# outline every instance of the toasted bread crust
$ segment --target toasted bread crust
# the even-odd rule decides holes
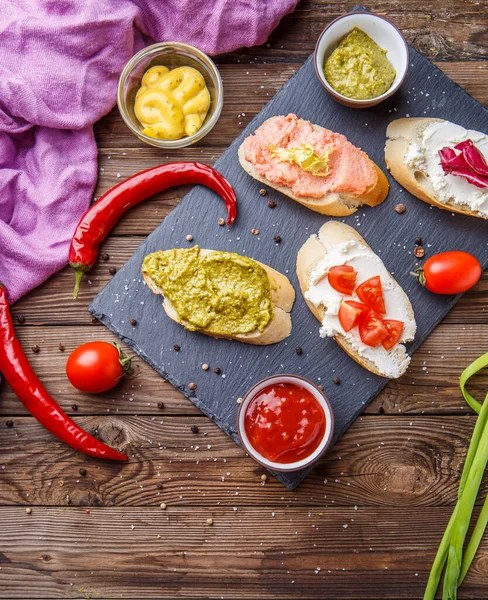
[[[307,305],[315,317],[322,323],[325,313],[325,308],[321,306],[316,307],[304,297],[310,286],[310,275],[315,265],[326,254],[328,249],[345,241],[354,240],[369,248],[369,246],[358,232],[348,225],[337,221],[328,221],[322,226],[317,235],[311,236],[300,249],[297,256],[297,274],[301,290]],[[386,377],[377,368],[373,362],[362,356],[353,348],[345,337],[339,334],[333,338],[349,356],[359,364],[371,372],[379,376]],[[402,291],[406,300],[409,316],[413,317],[413,310],[407,295]]]
[[[290,312],[295,299],[295,290],[286,276],[259,261],[254,261],[264,268],[270,281],[271,291],[271,297],[274,307],[273,318],[262,332],[258,330],[249,333],[232,336],[217,335],[200,329],[200,333],[216,338],[234,339],[248,344],[261,345],[269,345],[282,341],[291,334],[292,324]],[[168,317],[179,324],[185,326],[185,322],[180,319],[172,303],[166,297],[163,302],[163,308]],[[143,277],[148,286],[155,294],[164,296],[163,292],[147,274],[143,273]],[[206,254],[213,251],[202,248],[201,253]]]
[[[289,188],[272,183],[265,178],[260,176],[252,163],[247,160],[245,156],[244,143],[238,149],[239,161],[244,170],[253,178],[293,199],[297,202],[316,212],[326,215],[331,216],[341,217],[350,215],[357,211],[359,207],[365,204],[373,207],[382,203],[385,199],[389,190],[389,183],[383,171],[374,163],[377,176],[377,181],[364,195],[358,195],[343,193],[330,193],[319,199],[307,197],[300,197],[295,195]],[[324,129],[317,125],[312,125],[316,129]]]
[[[429,204],[448,211],[484,219],[488,218],[471,210],[468,205],[461,207],[443,203],[438,200],[428,178],[421,171],[416,171],[406,164],[405,159],[410,143],[420,139],[426,127],[435,122],[442,122],[442,119],[432,118],[402,118],[391,122],[387,129],[387,139],[385,147],[385,159],[387,167],[392,175],[405,189],[418,198]]]

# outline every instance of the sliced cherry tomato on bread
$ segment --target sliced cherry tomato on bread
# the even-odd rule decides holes
[[[352,266],[346,265],[332,266],[328,272],[328,281],[332,288],[340,293],[350,295],[353,293],[356,281],[357,273]]]
[[[346,333],[350,331],[353,327],[357,325],[362,314],[366,310],[367,310],[366,306],[361,303],[354,301],[343,301],[340,306],[338,313],[338,317],[340,324]]]
[[[369,346],[374,347],[378,346],[388,335],[388,330],[384,323],[380,314],[373,310],[364,311],[359,320],[358,327],[360,338],[363,343]]]
[[[402,321],[394,320],[384,320],[383,322],[388,332],[387,336],[382,340],[382,344],[385,349],[389,350],[395,346],[399,341],[403,332],[404,324]]]
[[[374,276],[360,284],[356,289],[356,293],[360,300],[369,308],[377,312],[382,314],[386,312],[380,276]]]

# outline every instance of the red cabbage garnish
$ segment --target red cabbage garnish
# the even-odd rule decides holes
[[[445,147],[439,150],[440,162],[445,175],[449,174],[462,177],[472,184],[480,188],[488,188],[488,165],[482,153],[477,149],[472,140],[469,139],[458,144],[453,148],[449,147]]]

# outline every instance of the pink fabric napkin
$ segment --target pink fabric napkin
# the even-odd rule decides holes
[[[118,76],[129,58],[147,44],[162,41],[180,41],[191,43],[211,55],[264,43],[270,33],[283,16],[295,8],[296,0],[2,0],[0,20],[0,280],[7,286],[10,301],[14,302],[66,264],[69,242],[79,219],[90,203],[97,177],[97,152],[92,125],[115,105]]]

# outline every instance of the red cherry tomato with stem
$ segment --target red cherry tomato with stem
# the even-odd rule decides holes
[[[419,281],[423,285],[430,291],[437,294],[450,295],[465,292],[476,284],[480,278],[482,271],[479,261],[472,255],[466,252],[460,251],[449,251],[432,256],[426,260],[422,268],[417,269],[415,273],[412,273]]]
[[[83,344],[74,350],[69,357],[66,366],[67,377],[72,385],[79,390],[88,393],[101,393],[114,387],[129,369],[131,358],[124,357],[118,345],[102,341],[95,341]]]
[[[330,268],[327,275],[328,281],[332,288],[340,293],[350,295],[353,293],[356,281],[357,273],[351,265],[338,265]]]
[[[374,276],[360,284],[357,288],[356,293],[360,300],[369,308],[379,313],[384,313],[386,312],[381,281],[380,276]]]

